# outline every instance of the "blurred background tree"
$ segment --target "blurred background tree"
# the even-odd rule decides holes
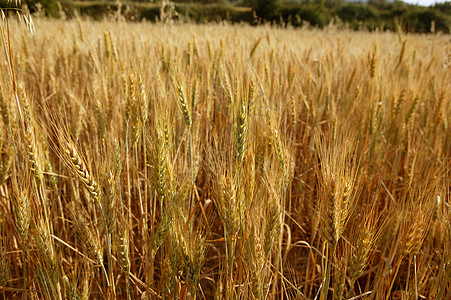
[[[254,0],[253,7],[258,17],[263,18],[261,19],[271,20],[276,18],[279,14],[279,13],[281,6],[281,0]]]

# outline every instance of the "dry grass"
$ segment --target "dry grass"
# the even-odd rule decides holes
[[[401,42],[395,33],[339,31],[331,27],[325,30],[217,25],[193,25],[37,20],[35,35],[10,20],[13,81],[3,54],[0,76],[0,284],[5,298],[58,299],[140,299],[148,298],[201,299],[348,299],[450,299],[451,287],[450,179],[451,175],[451,71],[448,63],[450,44],[448,35],[403,35]]]

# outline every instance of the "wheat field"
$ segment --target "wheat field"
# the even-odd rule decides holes
[[[35,34],[12,19],[2,23],[3,45],[0,76],[0,286],[3,299],[451,299],[451,119],[451,36],[379,32],[356,32],[330,27],[325,29],[217,24],[206,25],[45,20],[35,19]]]

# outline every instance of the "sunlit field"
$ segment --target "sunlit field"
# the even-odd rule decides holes
[[[449,35],[419,35],[383,32],[353,32],[330,27],[323,30],[223,24],[204,25],[42,20],[36,18],[34,35],[11,18],[8,29],[4,22],[0,77],[0,235],[0,297],[11,299],[451,299],[451,119],[451,43]]]

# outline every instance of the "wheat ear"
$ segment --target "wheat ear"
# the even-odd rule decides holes
[[[177,90],[179,106],[181,110],[184,119],[187,127],[190,128],[192,124],[192,121],[191,112],[189,108],[188,103],[183,86],[180,80],[178,80],[177,83]]]
[[[93,199],[99,203],[100,195],[100,190],[98,185],[95,179],[93,178],[86,165],[74,146],[71,143],[67,142],[64,145],[64,150],[65,160],[70,170],[83,184],[90,194]]]

